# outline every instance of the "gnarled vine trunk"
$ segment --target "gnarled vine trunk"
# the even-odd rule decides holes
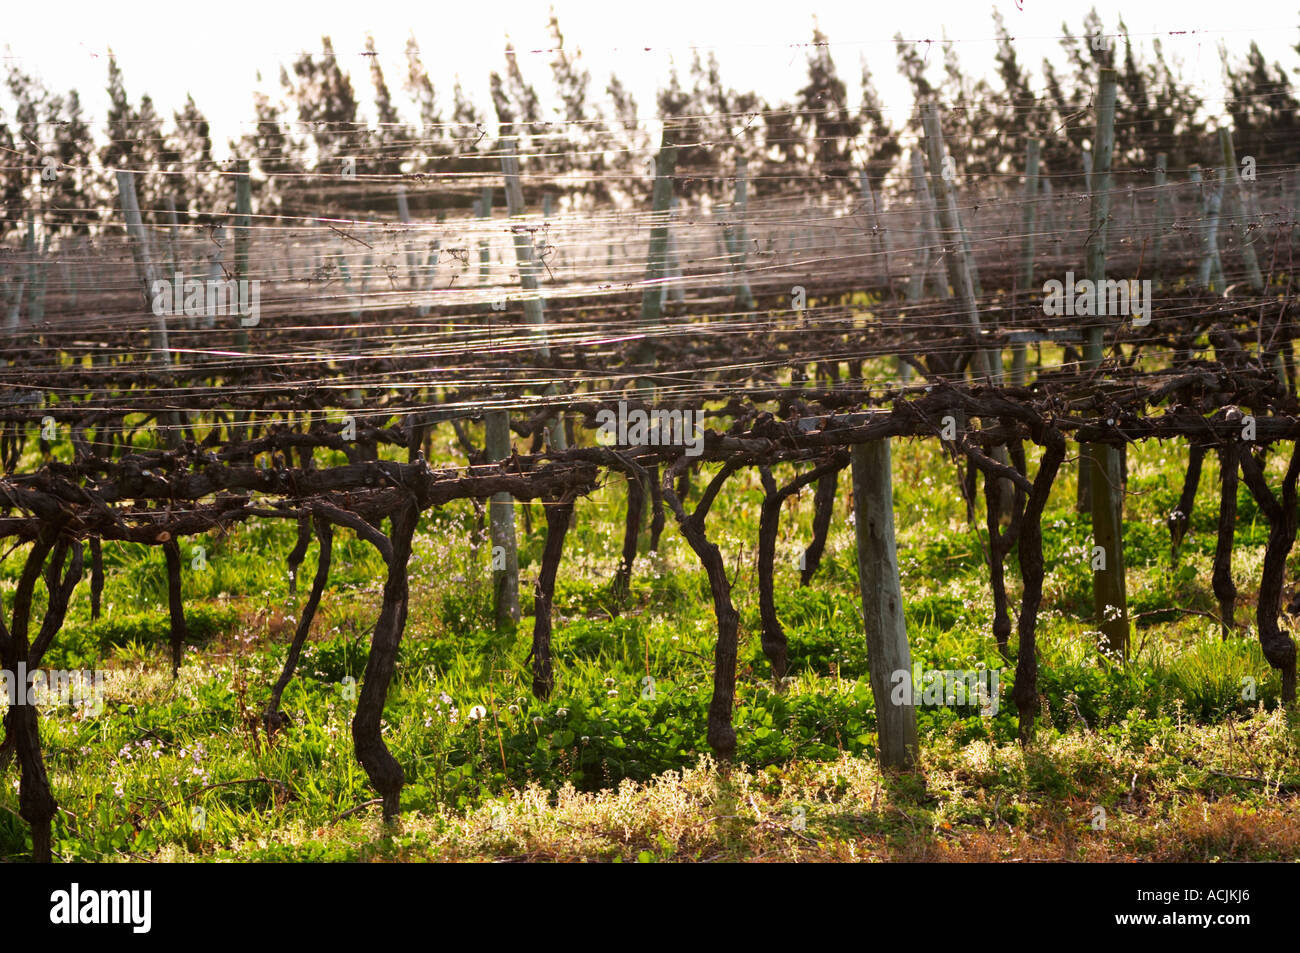
[[[689,458],[683,456],[664,472],[662,492],[677,518],[683,535],[704,566],[709,583],[718,625],[718,634],[715,649],[714,688],[708,715],[707,739],[715,754],[722,760],[729,760],[734,756],[737,737],[731,718],[734,705],[739,616],[730,598],[731,585],[727,577],[720,549],[708,540],[704,528],[704,520],[723,483],[741,465],[739,461],[727,461],[710,483],[695,510],[688,515],[671,485],[678,472],[689,464]]]
[[[804,558],[800,578],[800,586],[807,586],[818,568],[823,555],[834,510],[839,474],[838,469],[825,474],[818,479],[814,500],[814,515],[811,540],[804,553]]]
[[[322,516],[306,518],[315,524],[315,531],[319,544],[317,569],[307,601],[302,610],[295,633],[279,678],[272,688],[271,694],[263,713],[263,722],[270,734],[284,726],[286,720],[280,709],[281,698],[294,673],[328,579],[332,556],[333,529],[329,521]],[[299,527],[303,524],[300,518]]]
[[[1043,554],[1041,520],[1054,480],[1065,455],[1065,440],[1058,432],[1050,431],[1044,436],[1045,448],[1022,519],[1018,553],[1023,586],[1020,616],[1018,622],[1019,645],[1013,698],[1016,703],[1019,717],[1019,739],[1022,745],[1033,741],[1034,721],[1038,706],[1036,639],[1037,614],[1041,601],[1045,570]]]
[[[555,584],[566,534],[570,524],[574,505],[571,499],[547,503],[545,507],[547,531],[539,574],[535,584],[534,623],[532,649],[533,695],[540,699],[548,699],[554,687],[551,651],[552,617]]]
[[[381,548],[387,567],[381,610],[375,627],[352,728],[356,756],[383,800],[383,816],[386,821],[394,821],[400,812],[400,795],[405,779],[402,767],[385,745],[380,731],[384,704],[395,669],[396,657],[406,622],[409,596],[407,571],[415,528],[418,522],[419,508],[413,499],[391,515],[391,546]]]
[[[1259,637],[1264,656],[1271,666],[1280,672],[1282,680],[1282,702],[1292,708],[1296,700],[1296,649],[1293,638],[1278,625],[1284,581],[1286,559],[1294,543],[1297,529],[1296,485],[1300,472],[1300,441],[1293,446],[1290,463],[1283,480],[1280,504],[1269,488],[1262,468],[1250,453],[1240,454],[1241,469],[1246,482],[1269,523],[1269,533],[1262,570],[1256,616]]]
[[[1003,509],[1006,504],[1005,479],[984,473],[984,485],[986,508],[986,526],[989,537],[989,553],[990,579],[994,603],[993,633],[1000,652],[1005,658],[1009,654],[1008,642],[1012,626],[1005,577],[1005,560],[1018,538],[1022,523],[1026,494],[1020,485],[1014,486],[1014,496],[1010,502],[1009,523],[1005,529],[1001,526]],[[1018,472],[1023,474],[1025,470],[1025,458],[1023,444],[1016,442],[1007,455]]]
[[[774,562],[781,507],[789,497],[816,480],[820,491],[821,483],[829,476],[834,478],[849,461],[842,451],[832,459],[797,477],[779,491],[768,466],[760,467],[760,475],[765,492],[760,514],[757,565],[760,611],[762,649],[771,663],[773,676],[779,685],[786,674],[788,666],[788,640],[775,610]]]
[[[71,565],[64,575],[62,568],[72,543],[59,537],[62,525],[47,524],[32,544],[14,594],[11,620],[8,626],[0,615],[0,659],[7,670],[16,674],[20,665],[31,675],[39,665],[44,652],[63,623],[70,597],[82,573],[81,547],[76,544]],[[29,703],[27,684],[16,684],[15,691],[21,695],[9,709],[5,722],[6,736],[0,747],[1,753],[8,749],[16,753],[20,768],[19,793],[19,814],[32,831],[32,860],[47,863],[52,860],[52,822],[57,806],[52,793],[41,750],[37,706]],[[28,638],[35,585],[48,554],[50,560],[45,572],[48,594],[45,616],[35,641],[30,643]],[[0,765],[8,761],[9,755],[0,754]]]
[[[1171,537],[1171,555],[1176,558],[1182,542],[1190,525],[1207,446],[1199,442],[1191,444],[1187,470],[1185,474],[1181,495],[1176,507],[1168,516],[1167,523]]]
[[[183,647],[188,635],[181,592],[181,560],[178,541],[170,538],[163,546],[166,563],[168,598],[169,602],[170,641],[173,677],[177,677],[182,659]]]

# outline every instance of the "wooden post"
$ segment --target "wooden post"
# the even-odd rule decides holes
[[[1198,284],[1203,288],[1221,293],[1226,289],[1226,281],[1223,274],[1221,257],[1218,246],[1218,231],[1222,196],[1219,188],[1207,182],[1201,188],[1201,212],[1206,224],[1202,239],[1203,255],[1198,274]],[[1199,168],[1193,167],[1190,171],[1190,181],[1194,183],[1202,183],[1202,174]]]
[[[42,241],[38,242],[36,232],[36,220],[34,215],[29,211],[27,221],[28,277],[27,281],[29,306],[28,323],[34,326],[40,325],[44,318],[45,296],[47,273],[44,260],[49,244],[49,234],[42,223]]]
[[[1225,180],[1232,185],[1231,194],[1235,199],[1236,209],[1241,219],[1240,248],[1248,279],[1253,290],[1258,293],[1264,291],[1264,282],[1254,249],[1254,237],[1249,225],[1249,205],[1239,173],[1231,132],[1227,127],[1219,127],[1218,134],[1224,165],[1221,181]]]
[[[175,211],[175,201],[170,194],[166,200],[166,213],[168,213],[168,229],[166,229],[166,248],[173,274],[180,274],[182,269],[181,252],[179,250],[179,234],[181,234],[181,220]],[[192,328],[198,328],[201,317],[193,317],[185,323]]]
[[[142,222],[133,176],[129,171],[119,170],[116,174],[120,202],[137,267],[137,273],[143,287],[146,306],[152,301],[154,282],[159,279],[150,241]],[[158,361],[166,365],[171,363],[169,350],[166,319],[165,315],[155,315],[150,337],[151,351]]]
[[[937,104],[932,101],[923,105],[923,122],[931,176],[942,232],[944,254],[951,282],[962,305],[974,334],[978,336],[981,325],[972,278],[962,239],[961,220],[955,196],[943,174],[945,153],[940,117]],[[973,378],[978,382],[988,382],[991,377],[991,363],[984,348],[976,347],[970,361]]]
[[[673,230],[672,226],[676,201],[675,195],[670,204],[668,218],[668,239],[666,244],[665,255],[664,277],[668,278],[672,273],[673,235]],[[659,306],[661,314],[668,300],[668,282],[664,280],[659,289]]]
[[[179,250],[179,219],[174,199],[170,195],[167,199],[168,221],[168,247],[171,267],[173,272],[182,272],[182,262]]]
[[[865,215],[869,216],[872,226],[873,244],[881,258],[885,285],[892,291],[893,287],[889,249],[886,243],[884,230],[880,226],[880,220],[878,204],[870,184],[868,172],[865,168],[859,171],[859,189]],[[911,365],[902,365],[910,368]]]
[[[211,240],[207,246],[208,273],[207,278],[211,281],[220,281],[225,279],[226,273],[223,264],[223,260],[226,237],[226,231],[224,226],[218,224],[212,229]],[[204,313],[200,320],[200,326],[205,329],[211,329],[215,327],[215,317],[204,309]]]
[[[670,278],[675,279],[669,290],[669,300],[679,304],[685,304],[685,290],[683,281],[684,277],[679,247],[678,230],[674,229],[670,236],[668,251],[668,274]],[[671,204],[671,208],[673,219],[679,217],[680,199],[674,195]]]
[[[1025,295],[1035,295],[1034,264],[1040,142],[1031,136],[1026,143],[1026,154],[1024,203],[1022,219],[1023,244],[1022,251],[1022,277]],[[1022,342],[1013,345],[1013,358],[1012,381],[1017,386],[1024,386],[1026,371],[1026,345]]]
[[[1041,178],[1043,232],[1051,236],[1058,252],[1062,239],[1059,228],[1059,220],[1056,209],[1056,205],[1053,194],[1053,187],[1050,177],[1046,175]]]
[[[413,290],[418,289],[418,266],[417,257],[410,244],[409,240],[403,240],[408,267],[408,286]],[[399,184],[397,188],[396,199],[400,222],[406,224],[411,224],[411,218],[405,186]]]
[[[534,240],[521,223],[512,225],[513,240],[521,287],[526,294],[523,303],[526,322],[536,328],[535,336],[539,343],[539,353],[544,358],[549,358],[550,353],[545,325],[543,304],[537,274]],[[502,164],[508,213],[512,221],[523,217],[526,213],[521,184],[515,138],[507,138],[503,145]],[[567,441],[562,423],[557,416],[547,425],[551,450],[563,450],[567,448]],[[549,396],[559,392],[558,384],[552,383],[545,391]]]
[[[1090,197],[1093,193],[1093,154],[1090,148],[1084,147],[1082,150],[1082,167],[1084,175],[1085,185],[1085,193]],[[1075,203],[1071,202],[1068,217],[1070,225],[1073,226],[1074,217],[1073,210],[1076,206]]]
[[[239,160],[236,165],[236,216],[234,236],[235,250],[235,275],[237,279],[249,278],[249,252],[251,217],[251,185],[248,160]]]
[[[251,183],[248,160],[238,160],[236,167],[236,216],[234,234],[235,280],[245,279],[249,278],[249,256],[251,213]],[[249,346],[248,334],[241,321],[236,334],[237,347],[247,351]]]
[[[1155,202],[1154,237],[1151,259],[1151,269],[1157,282],[1163,281],[1161,268],[1164,233],[1167,226],[1168,203],[1167,154],[1162,152],[1156,155],[1156,167],[1154,171]]]
[[[362,311],[359,304],[354,303],[350,311],[352,320],[354,325],[351,352],[354,356],[359,354],[360,350],[359,341],[357,337],[362,320]],[[352,278],[345,257],[339,264],[345,290],[350,294],[352,293]],[[362,394],[360,388],[354,386],[349,389],[348,396],[353,407],[360,409],[362,405]]]
[[[928,190],[925,185],[923,160],[918,150],[913,149],[910,154],[911,177],[910,181],[916,213],[917,227],[912,245],[912,268],[908,280],[907,301],[913,303],[921,301],[924,296],[924,286],[930,263],[930,218]]]
[[[652,198],[652,221],[641,309],[641,322],[647,333],[638,349],[637,363],[653,364],[655,357],[651,328],[659,322],[662,315],[660,289],[657,282],[664,276],[669,236],[668,220],[673,194],[673,177],[676,165],[676,147],[671,141],[669,128],[665,123],[659,152],[655,164],[655,176]]]
[[[719,256],[726,262],[728,273],[734,280],[738,272],[736,266],[738,254],[734,222],[725,222],[722,228]],[[729,287],[734,300],[739,300],[741,295],[741,289],[739,281],[733,281]]]
[[[733,259],[733,267],[736,277],[736,307],[740,310],[749,311],[754,309],[755,303],[747,276],[747,256],[748,234],[746,225],[747,203],[747,160],[743,155],[736,158],[736,175],[734,193],[734,212],[736,220],[733,235],[734,246],[731,250]]]
[[[345,291],[351,296],[354,292],[353,283],[350,269],[345,256],[340,259],[340,271]],[[349,311],[354,322],[360,323],[362,317],[361,306],[354,301]]]
[[[1035,286],[1034,275],[1034,262],[1035,250],[1040,142],[1035,138],[1029,138],[1026,144],[1026,156],[1024,202],[1022,218],[1022,227],[1024,234],[1022,250],[1022,265],[1023,287],[1027,293],[1032,293]]]
[[[1222,205],[1227,189],[1226,170],[1220,168],[1216,172],[1218,183],[1213,192],[1209,206],[1211,238],[1208,243],[1212,250],[1212,262],[1213,268],[1212,279],[1214,289],[1222,293],[1226,293],[1227,287],[1226,277],[1223,268],[1223,256],[1219,241],[1219,230],[1222,220]]]
[[[437,266],[439,260],[441,239],[435,239],[428,255],[425,267],[427,275],[427,285],[424,290],[428,297],[417,304],[417,315],[422,318],[427,316],[430,310],[432,297],[436,286]],[[346,250],[341,260],[346,259]]]
[[[1137,202],[1137,194],[1134,186],[1130,184],[1127,189],[1129,199],[1130,217],[1128,232],[1129,243],[1136,250],[1140,249],[1140,242],[1142,229],[1140,225]]]
[[[479,241],[479,283],[486,283],[489,277],[491,259],[490,254],[490,242],[486,238]],[[493,187],[487,185],[482,191],[477,214],[489,220],[492,216]]]
[[[1188,182],[1199,186],[1198,193],[1200,198],[1201,217],[1204,221],[1206,214],[1206,186],[1203,182],[1201,171],[1198,165],[1193,164],[1188,169]],[[1197,245],[1202,252],[1202,265],[1198,270],[1198,283],[1201,287],[1205,287],[1207,278],[1202,278],[1205,255],[1205,238],[1203,230]]]
[[[373,263],[373,257],[372,253],[367,253],[364,257],[361,264],[360,289],[360,293],[364,301],[367,291],[371,270]]]
[[[945,300],[951,299],[953,293],[949,285],[943,263],[939,260],[942,256],[936,220],[934,202],[926,180],[924,159],[920,150],[914,148],[910,155],[913,185],[922,208],[920,239],[926,251],[926,271],[937,296]],[[918,287],[918,294],[923,296],[923,287]],[[932,256],[932,250],[939,252]]]
[[[676,230],[673,226],[673,220],[677,218],[679,203],[678,197],[673,196],[670,203],[669,226],[669,235],[666,254],[665,277],[670,280],[663,283],[660,304],[661,309],[670,300],[676,303],[684,303],[685,297],[681,281],[682,277]]]
[[[519,592],[519,573],[513,497],[505,491],[493,495],[490,500],[490,528],[495,621],[498,628],[509,629],[517,625],[520,619]],[[511,441],[507,410],[492,410],[485,414],[485,446],[487,459],[492,462],[505,459],[511,455]]]
[[[80,238],[74,237],[66,241],[60,238],[60,256],[64,286],[67,297],[66,311],[74,312],[76,307],[79,287],[79,283],[74,264],[80,244]]]
[[[895,690],[900,672],[911,689],[912,669],[898,568],[894,527],[890,441],[883,439],[854,445],[851,455],[855,511],[854,515],[858,571],[866,637],[869,672],[878,723],[878,749],[882,768],[909,769],[916,764],[919,750],[914,699],[909,691],[897,704]]]
[[[1101,562],[1094,562],[1094,606],[1098,625],[1108,649],[1121,658],[1127,657],[1129,635],[1122,526],[1123,494],[1120,452],[1106,443],[1088,445],[1086,455],[1090,458],[1091,505],[1095,547],[1101,547]],[[1100,83],[1097,102],[1088,240],[1085,248],[1088,277],[1099,290],[1105,280],[1107,243],[1117,84],[1117,72],[1104,67],[1100,72]],[[1102,362],[1104,329],[1098,318],[1086,331],[1085,367],[1096,370]]]
[[[867,170],[862,168],[859,172],[859,189],[862,213],[865,219],[870,222],[870,244],[881,263],[884,286],[894,294],[889,252],[882,231],[875,197],[871,187]],[[909,277],[908,300],[914,301],[920,298],[912,298],[914,288],[919,291],[921,282],[917,280],[916,264],[919,260],[922,269],[920,275],[923,281],[925,263],[928,259],[928,248],[926,259],[914,259],[913,275]],[[899,357],[894,357],[894,365],[900,381],[906,382],[912,378],[912,367]],[[838,248],[834,254],[839,257]],[[836,239],[838,244],[838,233]]]
[[[651,229],[649,238],[641,310],[641,323],[644,335],[635,352],[636,363],[654,367],[657,363],[657,350],[654,343],[655,327],[661,320],[663,299],[660,287],[656,284],[664,275],[667,269],[670,235],[669,222],[674,197],[674,179],[678,151],[672,139],[670,126],[665,122],[662,130],[660,148],[653,165],[654,177],[651,200]],[[654,379],[647,377],[635,381],[635,389],[643,401],[651,403],[654,393]],[[643,493],[648,498],[651,490],[648,477],[643,483]],[[643,521],[649,517],[645,507],[642,513]],[[611,264],[613,258],[611,245]]]
[[[13,289],[7,296],[6,329],[10,331],[18,330],[21,322],[21,314],[23,297],[26,283],[25,269],[20,267],[13,269],[16,273],[16,277],[11,278]],[[96,354],[96,358],[100,355]]]
[[[983,296],[982,286],[979,274],[978,264],[973,249],[973,244],[970,236],[973,229],[974,208],[969,216],[963,216],[959,214],[958,221],[960,230],[961,252],[965,258],[967,270],[970,276],[972,289],[977,300]],[[991,361],[995,358],[999,367],[1001,363],[1001,355],[999,351],[989,351],[988,355]],[[950,192],[953,196],[954,203],[960,210],[960,205],[957,197],[955,184],[950,187]]]
[[[120,169],[116,174],[121,205],[136,262],[138,275],[142,282],[146,306],[152,311],[153,290],[155,281],[159,280],[152,247],[140,213],[133,174]],[[154,315],[154,323],[150,334],[151,360],[155,359],[164,365],[171,365],[166,315]],[[180,446],[180,416],[173,412],[163,412],[157,419],[163,430],[164,443],[169,448]],[[180,289],[173,289],[173,293],[178,293]]]
[[[522,223],[513,221],[523,217],[526,213],[520,180],[515,140],[509,137],[503,144],[502,164],[508,213],[512,223],[511,229],[521,287],[527,294],[523,302],[526,323],[537,327],[537,334],[541,341],[540,350],[543,357],[550,357],[544,326],[543,307],[535,268],[535,250],[533,241]]]
[[[1222,204],[1222,192],[1218,185],[1209,184],[1204,192],[1203,210],[1206,221],[1205,243],[1206,253],[1199,272],[1200,284],[1204,287],[1222,294],[1226,289],[1226,283],[1219,278],[1222,273],[1222,258],[1219,248],[1218,235]]]

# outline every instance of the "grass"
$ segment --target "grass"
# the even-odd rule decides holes
[[[1064,467],[1044,521],[1047,574],[1039,640],[1043,710],[1037,742],[1023,751],[1014,739],[1013,672],[993,645],[982,516],[968,525],[951,461],[925,442],[894,441],[895,503],[900,565],[913,658],[927,668],[1001,668],[1000,710],[986,718],[973,705],[919,709],[923,764],[913,779],[883,776],[875,765],[875,704],[869,687],[845,475],[825,559],[811,587],[798,588],[798,556],[810,537],[812,489],[786,504],[777,551],[778,612],[790,638],[791,678],[777,690],[759,646],[755,554],[761,488],[753,472],[734,476],[709,517],[708,531],[727,558],[742,634],[735,719],[739,734],[737,765],[719,768],[706,756],[705,715],[711,689],[714,619],[705,575],[670,520],[660,551],[637,560],[630,608],[616,616],[608,591],[622,541],[622,478],[577,505],[555,596],[557,692],[548,703],[532,699],[527,665],[530,619],[514,634],[491,628],[489,555],[467,503],[424,514],[416,539],[409,620],[385,716],[385,739],[407,774],[401,825],[384,829],[367,779],[351,753],[350,717],[381,592],[380,560],[369,546],[339,531],[331,583],[283,707],[292,725],[268,739],[258,717],[281,665],[314,567],[314,542],[290,596],[285,560],[294,530],[278,521],[186,542],[183,588],[192,640],[178,681],[171,680],[166,647],[166,594],[161,552],[108,543],[104,619],[91,623],[83,586],[43,667],[108,669],[106,708],[97,718],[54,707],[43,711],[42,733],[56,799],[55,852],[64,860],[347,860],[537,858],[633,862],[729,859],[1251,859],[1300,857],[1298,732],[1278,707],[1278,684],[1249,629],[1225,641],[1212,620],[1183,610],[1217,611],[1210,584],[1218,471],[1210,458],[1181,558],[1172,560],[1164,520],[1178,497],[1186,451],[1157,445],[1131,447],[1126,539],[1131,610],[1140,615],[1132,659],[1119,665],[1101,653],[1090,615],[1089,526],[1074,510],[1073,465]],[[1243,488],[1234,565],[1243,621],[1255,597],[1266,529]],[[17,768],[0,775],[0,856],[22,860],[31,847],[17,813]],[[532,505],[533,534],[521,539],[521,592],[527,617],[544,532],[540,504]],[[9,605],[22,550],[0,562],[0,590]],[[206,569],[190,569],[194,546],[203,546]],[[456,459],[445,443],[434,457]]]

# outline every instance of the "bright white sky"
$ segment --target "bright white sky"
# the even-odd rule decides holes
[[[367,61],[362,55],[366,33],[373,34],[390,87],[400,99],[406,37],[413,30],[445,113],[449,111],[454,74],[489,115],[488,74],[503,65],[501,53],[508,31],[518,52],[525,77],[547,98],[550,86],[546,3],[541,0],[388,0],[374,5],[356,0],[315,0],[308,5],[270,0],[231,0],[192,6],[172,0],[134,0],[128,4],[69,0],[57,5],[9,2],[4,12],[5,51],[55,89],[77,88],[97,132],[103,125],[108,48],[117,54],[132,101],[149,92],[164,116],[179,107],[188,91],[212,122],[217,158],[227,156],[226,143],[250,117],[257,70],[278,100],[278,71],[305,50],[320,51],[320,36],[329,35],[364,104],[370,95]],[[1092,2],[1016,1],[925,0],[888,4],[863,0],[758,0],[726,4],[704,0],[553,0],[568,48],[578,47],[600,95],[612,69],[636,96],[643,116],[653,116],[655,89],[665,80],[671,56],[685,79],[693,48],[717,52],[724,82],[737,89],[754,89],[772,103],[789,97],[802,85],[814,13],[832,44],[832,53],[853,97],[857,95],[860,53],[870,62],[878,89],[901,120],[910,107],[910,96],[895,69],[894,34],[935,43],[929,57],[939,72],[941,32],[957,42],[962,66],[972,76],[994,69],[991,10],[997,5],[1017,43],[1020,61],[1035,72],[1045,55],[1062,64],[1064,57],[1056,41],[1063,19],[1077,36]],[[1212,113],[1221,97],[1219,41],[1240,55],[1254,39],[1270,61],[1279,60],[1290,71],[1300,66],[1300,57],[1291,48],[1300,38],[1300,16],[1294,3],[1264,0],[1224,5],[1220,0],[1102,0],[1095,5],[1110,32],[1122,13],[1131,35],[1144,43],[1159,35],[1170,60],[1181,59],[1201,87]]]

